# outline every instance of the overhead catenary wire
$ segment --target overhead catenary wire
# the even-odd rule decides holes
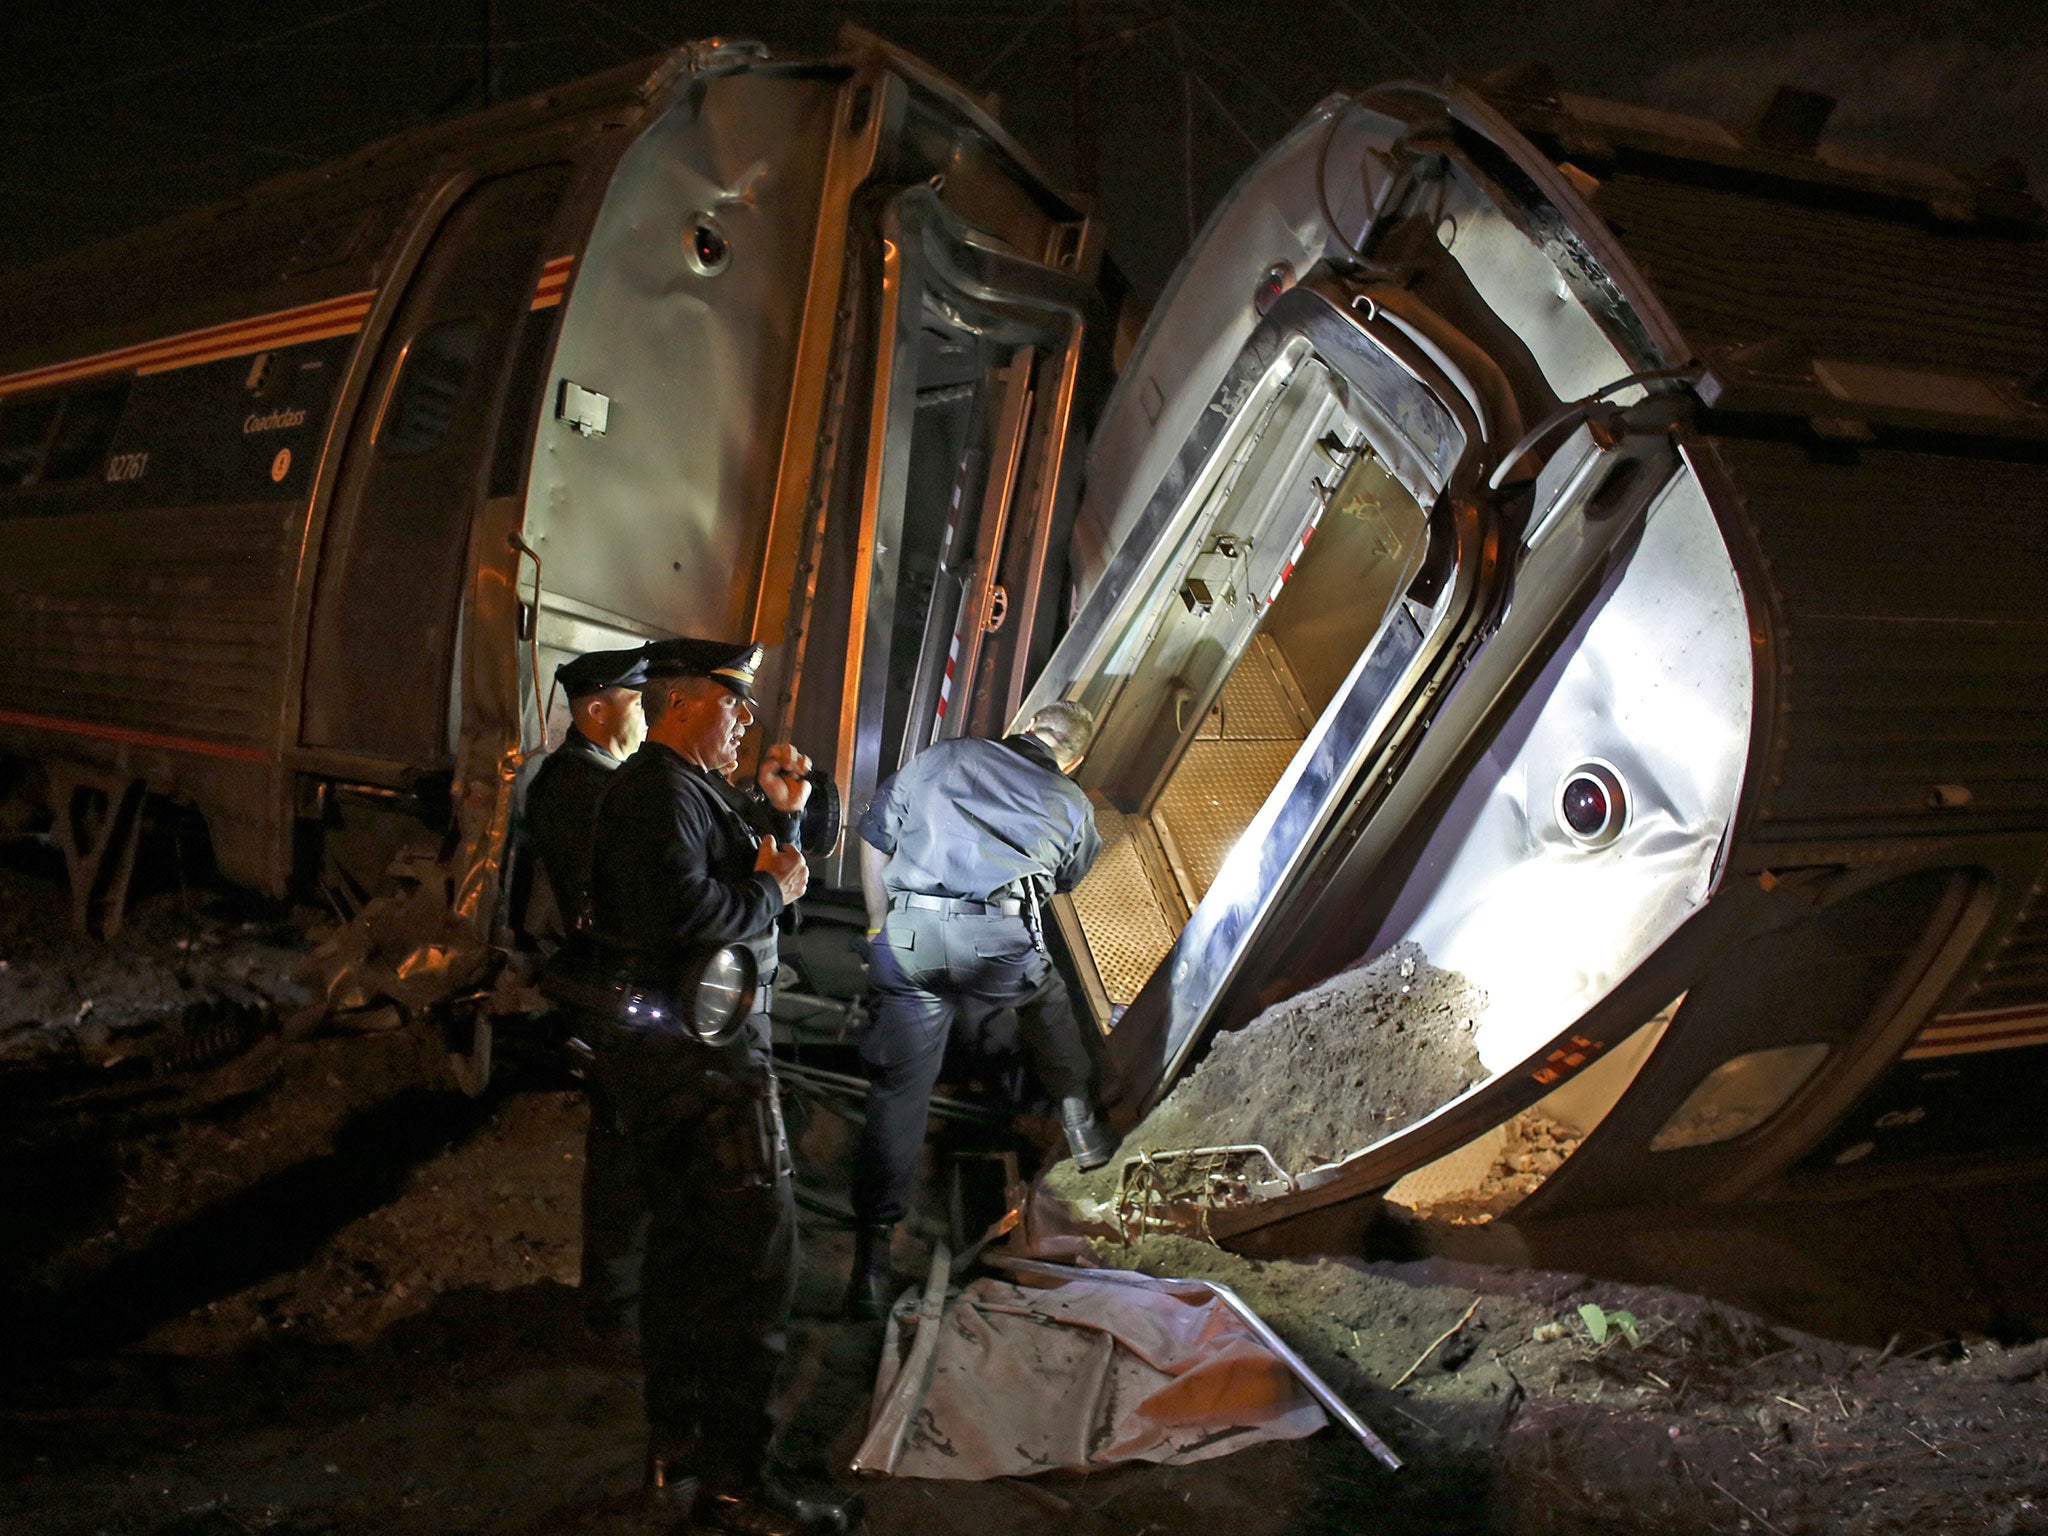
[[[1361,32],[1391,53],[1404,65],[1419,76],[1427,78],[1435,73],[1392,36],[1384,26],[1376,25],[1353,6],[1349,0],[1330,0],[1332,4],[1356,25]],[[1390,10],[1407,22],[1417,35],[1445,59],[1446,65],[1454,69],[1455,62],[1447,48],[1391,0],[1382,0]]]
[[[1009,39],[967,82],[969,89],[978,91],[986,82],[1032,35],[1039,26],[1063,4],[1065,0],[1045,0],[1045,4],[1012,33]]]
[[[13,110],[146,83],[190,69],[198,68],[232,57],[242,55],[324,27],[331,26],[397,3],[397,0],[364,0],[359,4],[256,39],[244,39],[198,55],[123,75],[90,81],[37,94],[0,100],[0,111]]]
[[[1185,70],[1198,90],[1208,97],[1208,104],[1218,110],[1216,115],[1225,121],[1256,157],[1266,153],[1266,145],[1260,142],[1232,111],[1199,68],[1186,61],[1186,56],[1167,52],[1156,37],[1148,37],[1144,40],[1154,53],[1178,70]],[[1176,38],[1187,41],[1176,26]]]
[[[1204,40],[1199,30],[1190,24],[1189,13],[1184,10],[1178,14],[1175,25],[1190,47],[1205,58],[1212,66],[1233,76],[1272,107],[1284,125],[1292,125],[1300,116],[1300,106],[1289,104],[1254,74],[1244,68],[1230,52],[1218,49]]]

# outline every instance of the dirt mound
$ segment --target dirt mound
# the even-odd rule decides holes
[[[1141,1151],[1261,1144],[1291,1173],[1359,1151],[1436,1109],[1484,1076],[1473,1030],[1486,998],[1460,975],[1432,966],[1418,945],[1405,943],[1263,1012],[1243,1029],[1218,1037],[1205,1058],[1124,1141],[1118,1158],[1092,1175],[1076,1175],[1070,1162],[1059,1165],[1050,1182],[1063,1197],[1104,1200],[1114,1193],[1124,1160]]]
[[[1468,1180],[1456,1182],[1430,1177],[1430,1170],[1424,1170],[1390,1189],[1387,1199],[1407,1205],[1419,1218],[1462,1225],[1484,1223],[1505,1214],[1533,1192],[1575,1152],[1582,1138],[1570,1128],[1533,1108],[1514,1117],[1499,1129],[1501,1141],[1489,1164],[1474,1168]]]

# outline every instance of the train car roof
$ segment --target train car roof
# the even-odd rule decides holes
[[[1920,205],[1927,214],[1949,223],[1985,222],[2040,231],[2044,209],[2029,191],[2025,170],[2016,160],[2001,160],[1973,171],[1962,171],[1822,138],[1836,102],[1823,94],[1788,87],[1777,90],[1742,131],[1713,119],[1561,91],[1545,66],[1524,64],[1474,81],[1473,90],[1556,160],[1578,162],[1590,170],[1627,157],[1693,163],[1695,176],[1718,169],[1750,191],[1767,195],[1774,190],[1793,197],[1834,196]]]
[[[483,168],[531,161],[536,150],[557,149],[566,157],[596,134],[631,131],[679,74],[737,67],[843,71],[876,60],[972,128],[1036,194],[1073,217],[1072,206],[972,93],[875,35],[848,25],[833,55],[778,54],[756,43],[697,42],[465,116],[385,138],[325,165],[280,175],[221,202],[0,275],[0,375],[240,317],[255,307],[274,309],[315,302],[378,285],[395,236],[437,181],[436,172],[465,161]]]
[[[619,127],[689,56],[678,50],[450,121],[429,125],[373,143],[332,163],[275,177],[223,201],[0,276],[0,314],[6,317],[0,372],[8,372],[190,326],[236,318],[258,294],[267,309],[309,302],[374,284],[392,237],[439,165],[571,125],[617,110]]]

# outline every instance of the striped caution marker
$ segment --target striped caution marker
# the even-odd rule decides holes
[[[1275,602],[1303,556],[1307,546],[1316,531],[1325,508],[1325,503],[1318,499],[1307,523],[1266,598],[1268,606]]]
[[[2020,1007],[1949,1014],[1936,1017],[1921,1032],[1904,1053],[1904,1059],[1911,1060],[2003,1050],[2048,1043],[2048,1007],[2029,1005]]]
[[[575,260],[574,255],[566,255],[549,260],[543,268],[530,309],[537,310],[557,306],[562,302],[571,268]]]

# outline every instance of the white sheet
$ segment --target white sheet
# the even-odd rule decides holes
[[[1083,1273],[1052,1289],[1025,1287],[988,1277],[973,1282],[947,1304],[924,1382],[906,1370],[922,1320],[914,1292],[898,1303],[877,1384],[873,1422],[854,1464],[860,1470],[933,1478],[975,1480],[1062,1468],[1100,1467],[1133,1460],[1180,1464],[1222,1455],[1262,1441],[1306,1437],[1327,1423],[1323,1409],[1227,1307],[1204,1290],[1139,1276],[1103,1281]]]

